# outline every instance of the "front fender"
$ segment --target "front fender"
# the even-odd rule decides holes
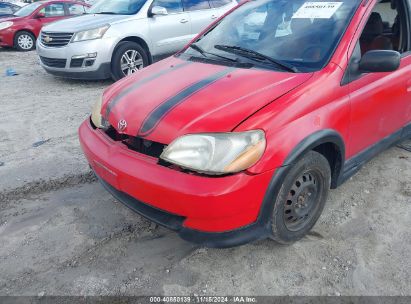
[[[344,141],[342,137],[339,133],[334,130],[330,129],[324,129],[326,130],[321,130],[314,133],[310,135],[300,142],[292,151],[288,156],[284,162],[283,166],[293,165],[306,153],[323,144],[331,143],[337,146],[342,159],[343,161],[345,158],[345,146]]]
[[[338,85],[343,73],[342,69],[331,63],[327,68],[317,73],[306,83],[278,99],[249,118],[236,128],[236,131],[263,129],[266,135],[267,145],[263,157],[252,167],[248,169],[250,174],[257,174],[292,164],[305,152],[327,142],[335,145],[340,151],[342,162],[345,158],[345,147],[349,137],[350,115],[351,111],[348,86],[342,87]]]

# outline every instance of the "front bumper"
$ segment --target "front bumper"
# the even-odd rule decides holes
[[[258,221],[261,205],[272,176],[275,172],[271,171],[256,175],[250,175],[243,173],[222,177],[209,177],[187,174],[159,165],[158,159],[129,150],[124,144],[111,140],[102,130],[94,129],[88,120],[81,125],[79,131],[80,143],[90,165],[107,189],[122,202],[144,216],[166,227],[178,232],[180,236],[184,239],[212,247],[225,247],[242,244],[263,237],[267,236],[263,227]]]
[[[14,36],[15,32],[12,28],[8,28],[6,29],[0,30],[0,47],[13,47],[14,45]]]
[[[41,65],[48,73],[62,77],[78,79],[106,79],[111,77],[111,61],[112,53],[116,44],[115,40],[111,38],[105,38],[99,39],[66,44],[68,45],[61,47],[45,47],[38,38],[37,43],[37,52],[39,56],[45,58],[46,60],[39,60]],[[90,54],[96,54],[95,58],[86,57]],[[74,62],[80,60],[80,66]],[[92,65],[88,67],[88,63],[92,63]],[[58,62],[58,66],[54,65]]]

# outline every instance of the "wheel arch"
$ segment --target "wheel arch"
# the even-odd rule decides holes
[[[19,29],[19,30],[15,32],[13,37],[13,41],[15,44],[15,39],[18,34],[22,32],[27,32],[31,34],[35,39],[36,41],[38,38],[34,33],[32,30],[28,29]]]
[[[150,50],[150,49],[146,41],[140,37],[136,36],[129,36],[120,40],[116,45],[112,54],[112,60],[116,49],[121,42],[125,42],[127,41],[131,42],[135,42],[141,45],[146,51],[148,56],[149,64],[152,64],[153,62],[152,56]]]
[[[335,189],[338,185],[338,181],[343,169],[345,158],[345,144],[341,135],[333,129],[326,129],[315,132],[304,139],[298,144],[295,147],[286,159],[283,166],[288,166],[295,163],[309,151],[315,151],[323,155],[329,162],[332,174],[331,188]]]

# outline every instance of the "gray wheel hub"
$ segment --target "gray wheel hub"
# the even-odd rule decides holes
[[[136,50],[128,50],[122,55],[121,59],[120,66],[123,75],[127,76],[132,74],[136,72],[144,67],[144,63],[142,57],[142,55]]]

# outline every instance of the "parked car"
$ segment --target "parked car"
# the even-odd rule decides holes
[[[68,0],[57,0],[53,1],[40,1],[29,4],[23,7],[19,10],[15,12],[13,17],[5,18],[1,19],[0,26],[0,47],[14,47],[20,51],[29,51],[34,49],[36,45],[36,40],[39,35],[41,28],[46,24],[67,18],[84,14],[88,5],[83,2]]]
[[[7,3],[9,3],[20,7],[20,8],[26,5],[27,5],[27,3],[21,0],[0,0],[0,2]]]
[[[172,54],[179,50],[214,20],[236,5],[235,0],[101,0],[90,8],[90,14],[71,20],[64,20],[45,27],[38,42],[37,49],[44,69],[54,75],[72,78],[98,79],[113,78],[117,80],[138,70],[152,63],[154,58],[161,58]]]
[[[81,125],[79,133],[82,148],[91,166],[103,184],[117,199],[144,216],[179,233],[183,239],[209,246],[222,247],[237,245],[268,237],[286,245],[299,240],[311,230],[319,218],[326,202],[329,189],[339,186],[379,152],[399,141],[411,137],[411,67],[410,2],[406,0],[386,1],[360,1],[342,0],[338,2],[287,0],[258,0],[246,2],[198,36],[190,45],[173,57],[155,64],[112,85],[95,104],[92,116]],[[261,18],[261,10],[265,12],[265,18]],[[286,34],[287,23],[291,31]],[[251,18],[256,13],[260,18]]]
[[[21,8],[20,6],[10,3],[6,2],[1,2],[0,0],[0,19],[8,17],[13,16],[13,14]]]

